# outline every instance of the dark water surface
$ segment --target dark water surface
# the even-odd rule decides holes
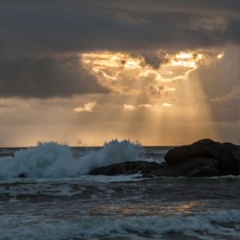
[[[0,182],[0,240],[56,240],[86,240],[90,239],[107,240],[136,240],[159,239],[193,240],[200,239],[204,240],[219,239],[240,240],[240,177],[232,176],[209,178],[163,178],[143,179],[141,175],[106,177],[108,176],[90,176],[85,174],[72,177],[57,177],[53,178],[39,177],[24,178],[8,177],[1,177]],[[41,161],[37,160],[35,166],[27,163],[22,164],[22,158],[16,158],[10,168],[6,158],[1,166],[14,171],[21,169],[25,166],[30,167],[38,174],[36,166],[45,167],[42,163],[42,158],[50,155],[50,160],[46,158],[44,164],[52,161],[52,155],[47,152],[43,154],[32,152],[31,161],[35,161],[36,156],[41,156]],[[168,148],[149,148],[139,156],[140,159],[152,161],[161,161]],[[74,154],[79,157],[87,155],[86,150],[75,149]],[[58,171],[64,171],[57,164],[52,170],[53,175]],[[9,149],[4,149],[5,153],[13,154]],[[23,162],[30,155],[24,153]],[[76,161],[76,168],[82,166]],[[94,153],[94,158],[102,155]],[[61,151],[61,155],[66,153]],[[4,168],[0,172],[4,173]]]
[[[117,179],[105,177],[85,177],[77,179],[46,180],[42,181],[30,180],[18,180],[0,183],[0,208],[1,222],[0,233],[7,236],[1,239],[22,239],[13,237],[17,230],[24,230],[16,233],[24,237],[29,236],[33,239],[76,239],[71,234],[76,235],[77,239],[112,239],[108,237],[123,239],[162,239],[181,239],[176,236],[186,239],[238,239],[240,231],[240,213],[239,209],[240,203],[239,195],[240,179],[232,177],[218,178],[193,178],[189,179],[169,178],[128,180],[121,178]],[[40,228],[42,233],[37,233]]]

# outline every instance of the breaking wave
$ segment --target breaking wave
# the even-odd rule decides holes
[[[104,147],[98,150],[86,151],[81,155],[76,157],[72,150],[69,146],[59,144],[54,142],[46,143],[39,143],[38,146],[22,150],[16,151],[13,157],[4,157],[0,159],[0,178],[10,178],[22,175],[32,178],[50,178],[75,177],[88,174],[92,169],[110,164],[128,161],[136,161],[138,156],[142,149],[141,144],[132,142],[125,140],[121,141],[117,140],[112,140],[104,145]]]

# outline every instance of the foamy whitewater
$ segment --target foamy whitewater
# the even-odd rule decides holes
[[[146,179],[141,174],[116,176],[111,177],[105,176],[92,176],[88,174],[94,168],[120,162],[141,160],[148,161],[162,162],[165,154],[170,148],[166,147],[143,147],[138,143],[134,143],[126,140],[122,141],[114,140],[99,148],[72,148],[68,146],[55,143],[42,143],[35,147],[20,149],[2,148],[0,151],[0,240],[86,240],[90,239],[107,240],[121,240],[174,239],[180,240],[201,239],[240,239],[240,178],[235,176],[204,178],[176,178],[166,177]]]

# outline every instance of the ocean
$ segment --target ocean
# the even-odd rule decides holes
[[[141,160],[148,161],[163,162],[165,153],[172,147],[145,147],[127,140],[122,141],[114,140],[101,147],[71,147],[53,142],[49,143],[40,143],[37,147],[25,148],[0,148],[0,240],[142,240],[159,239],[168,240],[172,239],[181,240],[210,240],[215,239],[240,240],[240,177],[231,175],[222,177],[194,178],[173,177],[143,178],[142,174],[114,176],[94,176],[87,174],[94,168],[120,162]]]

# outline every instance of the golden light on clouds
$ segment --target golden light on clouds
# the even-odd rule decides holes
[[[224,57],[224,53],[221,53],[217,55],[217,58],[220,59]]]
[[[124,104],[123,108],[126,110],[134,110],[135,108],[135,106],[128,104]]]
[[[159,83],[166,83],[181,80],[186,80],[188,76],[192,71],[196,70],[204,56],[202,53],[191,52],[165,53],[161,52],[157,57],[158,64],[153,63],[142,54],[133,54],[118,52],[108,52],[86,53],[81,55],[81,61],[84,66],[90,73],[95,75],[98,79],[100,84],[116,93],[127,94],[138,94],[145,90],[148,86],[158,93]],[[168,90],[171,91],[176,90],[171,86]]]
[[[90,73],[95,75],[101,85],[111,90],[113,93],[125,95],[133,95],[138,96],[143,95],[147,97],[147,102],[142,102],[141,105],[148,104],[152,106],[155,105],[151,101],[161,98],[162,102],[159,104],[162,105],[165,101],[173,105],[172,101],[176,96],[176,82],[187,80],[191,72],[195,71],[202,64],[208,64],[212,59],[205,53],[189,51],[183,51],[175,53],[169,53],[158,50],[155,57],[143,55],[145,54],[134,54],[118,52],[98,52],[81,54],[81,62],[83,65]],[[137,107],[138,104],[137,97],[135,97],[135,102],[132,101],[125,104]],[[129,109],[126,105],[124,109]]]
[[[84,106],[77,107],[73,109],[75,112],[85,112],[83,111],[87,112],[91,112],[96,105],[96,103],[94,100],[93,102],[89,102],[85,104],[84,105]]]
[[[175,55],[169,55],[170,63],[173,67],[176,66],[181,66],[187,68],[192,68],[190,69],[197,67],[197,61],[201,59],[202,59],[202,54],[191,53],[185,52],[181,52]]]
[[[175,144],[182,141],[181,133],[184,132],[184,138],[190,142],[201,137],[214,137],[218,135],[211,123],[213,118],[211,109],[209,107],[202,87],[197,74],[189,74],[195,71],[200,67],[211,63],[222,58],[225,54],[217,52],[209,54],[200,52],[187,51],[183,51],[175,53],[170,53],[159,51],[155,57],[149,56],[142,54],[134,54],[118,52],[102,52],[86,53],[81,55],[81,62],[87,71],[96,76],[101,85],[108,88],[115,95],[123,95],[124,101],[118,109],[123,109],[117,112],[118,120],[126,125],[125,130],[121,127],[121,136],[136,136],[136,140],[143,140],[150,145],[157,142],[164,144],[171,142]],[[87,111],[92,111],[96,103],[88,103],[81,107],[73,109],[78,112]],[[132,122],[138,129],[133,130]],[[198,122],[197,127],[194,123]]]
[[[161,105],[164,107],[172,107],[173,105],[171,103],[165,102]]]

